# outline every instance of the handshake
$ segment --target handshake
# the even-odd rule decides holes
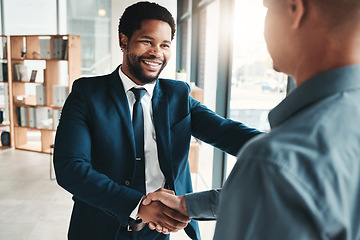
[[[156,191],[151,193],[144,197],[138,211],[138,215],[144,223],[148,223],[149,228],[152,230],[156,229],[157,231],[165,234],[169,234],[171,232],[176,232],[181,229],[185,228],[190,221],[186,210],[185,197],[183,196],[176,196],[174,191],[166,189],[161,188]]]

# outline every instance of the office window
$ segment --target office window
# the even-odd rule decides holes
[[[264,25],[266,10],[258,1],[248,0],[235,0],[234,17],[233,42],[233,57],[231,87],[230,114],[230,118],[240,121],[251,127],[264,131],[269,131],[268,115],[269,111],[279,103],[286,96],[287,76],[277,72],[272,69],[272,60],[268,53],[263,35]],[[236,160],[235,157],[228,156],[226,173],[229,174]]]
[[[73,1],[67,0],[67,32],[70,34],[75,34],[80,35],[82,46],[82,74],[86,76],[93,75],[98,75],[108,73],[111,71],[110,66],[110,0],[83,0]]]
[[[216,96],[217,82],[218,63],[219,45],[219,38],[220,0],[216,0],[200,11],[199,46],[199,75],[198,86],[204,89],[204,104],[209,108],[215,111],[216,98],[213,96]]]
[[[199,41],[198,68],[198,77],[199,77],[197,86],[203,89],[203,102],[206,106],[214,111],[216,103],[216,98],[217,78],[218,50],[219,20],[219,4],[220,0],[217,0],[208,5],[200,10],[199,15],[199,33],[198,37]],[[199,153],[199,172],[197,177],[199,177],[201,181],[194,181],[194,189],[197,191],[208,189],[212,187],[213,157],[213,147],[202,142]]]
[[[178,1],[178,9],[177,32],[178,38],[177,36],[178,41],[177,52],[177,70],[185,71],[187,75],[187,81],[190,82],[190,81],[194,82],[196,80],[191,78],[191,45],[192,37],[191,33],[192,29],[192,19],[191,10],[192,0],[185,0],[183,1]]]
[[[180,60],[179,69],[182,69],[186,71],[189,80],[190,76],[191,66],[190,62],[191,52],[191,18],[188,18],[186,19],[180,23],[181,39],[181,43],[180,50],[181,48],[180,55]]]
[[[191,8],[192,2],[191,0],[182,0],[177,2],[179,3],[178,7],[179,5],[179,11],[178,11],[180,16],[184,16],[185,14],[189,14],[191,12]]]
[[[57,29],[56,8],[56,0],[39,0],[35,1],[17,0],[3,0],[4,8],[4,34],[9,35],[29,35],[52,34],[56,34]]]
[[[3,13],[3,3],[4,5],[3,1],[0,1],[0,31],[1,35],[4,35],[3,29],[4,31],[4,21],[3,16],[4,18]]]
[[[198,74],[197,86],[203,89],[203,103],[210,109],[215,111],[216,105],[216,95],[217,83],[219,34],[220,8],[220,0],[215,0],[205,6],[207,7],[200,8],[198,14],[199,26],[197,39],[198,39]],[[199,171],[193,182],[194,188],[197,191],[207,190],[212,188],[213,174],[214,148],[206,143],[201,143],[199,154],[199,163],[198,167]],[[199,224],[202,238],[207,239],[211,239],[214,231],[215,222],[204,222]]]

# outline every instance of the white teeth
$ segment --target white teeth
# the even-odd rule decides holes
[[[157,66],[161,64],[160,63],[156,63],[145,61],[144,60],[145,63],[153,66]]]

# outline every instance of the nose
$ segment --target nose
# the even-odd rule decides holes
[[[154,47],[153,45],[149,51],[149,55],[150,54],[156,57],[157,58],[162,57],[164,53],[163,52],[163,51],[160,46],[154,45]]]

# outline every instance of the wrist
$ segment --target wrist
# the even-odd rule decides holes
[[[179,196],[181,206],[184,211],[185,212],[182,212],[183,215],[188,216],[186,207],[185,196]]]

